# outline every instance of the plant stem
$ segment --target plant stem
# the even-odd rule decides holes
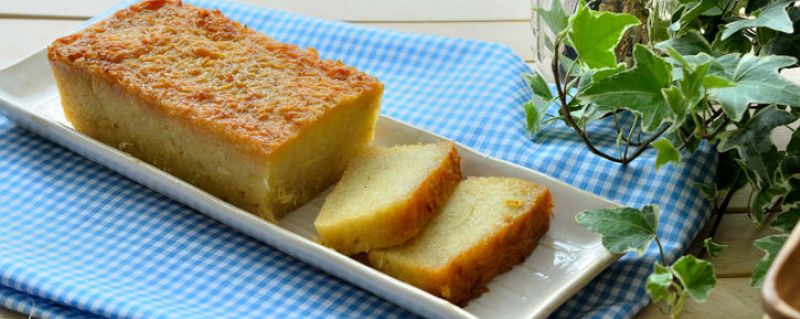
[[[577,60],[573,60],[572,64],[566,69],[565,78],[565,80],[569,80],[570,74],[571,74],[574,67],[577,63]],[[571,85],[567,83],[570,81],[565,81],[563,91],[566,92],[568,91],[568,86]]]
[[[668,125],[664,125],[658,130],[652,134],[644,141],[641,144],[630,157],[627,157],[625,163],[629,162],[633,160],[643,153],[649,146],[649,144],[662,135],[669,127]]]
[[[627,137],[621,134],[622,129],[616,114],[622,111],[623,110],[617,110],[619,111],[612,112],[613,117],[615,121],[615,125],[617,130],[617,134],[621,137],[622,140],[632,146],[636,146],[637,147],[643,145],[641,144],[641,140],[642,130],[641,129],[637,131],[637,141],[633,141],[632,137]],[[631,134],[632,132],[634,130],[631,130]]]
[[[557,90],[559,101],[561,105],[560,109],[565,122],[575,131],[590,151],[595,154],[605,159],[618,163],[627,164],[642,154],[645,150],[649,148],[649,144],[662,135],[670,126],[665,125],[651,135],[637,147],[635,151],[628,156],[627,154],[621,158],[614,157],[596,148],[587,135],[575,121],[568,106],[569,105],[566,99],[566,93],[568,88],[562,82],[560,78],[559,65],[559,54],[555,54],[551,66]],[[559,52],[561,45],[560,39],[555,41],[554,48],[554,52]]]
[[[641,146],[641,142],[642,130],[640,130],[642,129],[638,130],[637,136],[637,140],[636,144],[633,145],[637,146]]]
[[[640,141],[641,141],[641,130],[638,130],[637,135],[638,143],[637,141],[629,140],[627,137],[623,136],[622,135],[622,140],[627,143],[628,143],[632,146],[633,146],[637,147],[642,145]]]
[[[677,319],[682,311],[683,305],[683,299],[685,295],[684,289],[673,279],[673,281],[671,284],[671,289],[676,296],[672,301],[673,302],[668,303],[669,309],[669,316],[674,319]]]
[[[705,128],[704,121],[698,117],[696,113],[691,113],[691,116],[695,124],[695,136],[697,137],[701,137],[705,135]]]
[[[720,110],[714,109],[712,104],[710,102],[707,104],[708,108],[709,109],[710,109],[712,113],[712,115],[707,121],[706,125],[710,124],[712,122],[719,116],[724,113]]]
[[[736,190],[732,188],[729,189],[723,201],[715,210],[715,215],[716,213],[714,224],[713,224],[709,234],[712,239],[715,235],[721,223],[722,218]],[[732,185],[736,185],[736,184],[741,176],[741,168],[736,173]],[[704,254],[705,250],[702,250],[700,254],[701,259]]]
[[[686,297],[687,295],[685,291],[681,290],[680,294],[679,295],[676,307],[676,308],[678,308],[673,310],[674,318],[678,318],[682,312],[683,309],[685,304]]]
[[[630,141],[633,135],[637,123],[639,118],[638,116],[634,116],[634,119],[631,125],[631,127],[628,135],[627,140]],[[627,158],[628,156],[628,152],[631,145],[631,144],[632,143],[628,142],[625,147],[623,158]]]
[[[622,134],[622,129],[617,116],[617,112],[612,112],[611,114],[613,118],[615,126],[615,128],[617,136],[617,151],[620,155],[622,153],[621,146],[619,140],[624,140],[624,136]],[[628,142],[626,142],[626,147],[631,144]]]
[[[560,77],[560,73],[558,68],[559,64],[559,54],[555,54],[551,67],[553,72],[558,95],[561,106],[562,115],[569,126],[572,127],[587,146],[591,152],[611,161],[618,162],[622,162],[622,160],[609,155],[599,150],[594,146],[585,133],[575,122],[568,107],[568,103],[566,100],[565,88],[563,88]],[[556,53],[560,51],[560,41],[557,40],[554,46],[554,50]]]
[[[688,135],[682,127],[677,130],[676,129],[676,134],[680,140],[682,144],[678,149],[680,151],[688,147],[689,143],[686,136],[684,135]]]
[[[704,136],[705,135],[706,129],[707,124],[708,126],[707,116],[708,110],[706,109],[701,112],[702,114],[702,123],[704,124],[702,128],[702,132]]]
[[[702,137],[707,140],[711,140],[716,137],[716,135],[726,128],[730,122],[730,118],[726,116],[724,116],[723,122],[715,131],[710,134],[707,134]]]
[[[660,256],[662,265],[667,266],[666,257],[664,253],[663,247],[657,235],[655,238],[655,240],[659,249]]]

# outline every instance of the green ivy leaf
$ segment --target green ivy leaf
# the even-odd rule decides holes
[[[687,10],[687,6],[682,5],[678,7],[678,8],[672,15],[670,18],[670,23],[667,28],[667,33],[670,34],[674,34],[679,31],[681,27],[680,23],[680,19]]]
[[[572,46],[578,54],[578,60],[587,67],[594,68],[614,67],[617,63],[614,49],[620,41],[625,31],[629,28],[641,24],[635,15],[592,10],[581,0],[576,12],[569,20],[570,27],[568,33],[569,40]]]
[[[662,94],[667,104],[670,108],[675,116],[675,125],[672,126],[672,130],[677,130],[682,125],[687,113],[686,111],[689,105],[678,87],[672,86],[668,88],[662,89]]]
[[[591,84],[578,96],[582,100],[587,100],[597,104],[607,111],[614,111],[622,108],[626,108],[642,116],[644,130],[648,132],[654,131],[666,120],[675,116],[662,94],[662,89],[671,87],[672,79],[671,73],[672,67],[668,62],[645,47],[637,44],[634,49],[635,66],[627,71],[604,78]]]
[[[597,69],[584,69],[580,77],[577,90],[579,96],[589,85],[602,79],[625,71],[626,67],[624,63],[620,63],[614,67]],[[584,116],[587,115],[593,115],[587,118],[594,120],[607,113],[606,111],[602,111],[598,109],[597,105],[588,101],[581,101],[578,99],[574,99],[570,102],[582,103],[586,105],[582,108],[574,112]]]
[[[727,78],[730,76],[726,72],[735,68],[740,58],[738,54],[728,54],[717,57],[704,53],[700,53],[695,55],[682,55],[680,56],[685,62],[693,65],[697,65],[707,63],[711,64],[708,74]],[[680,79],[682,76],[681,61],[674,61],[673,57],[673,65],[678,66],[673,71],[673,75],[676,79]]]
[[[525,113],[526,119],[526,128],[530,136],[532,137],[541,130],[541,125],[542,117],[536,107],[536,103],[532,100],[523,104],[523,108]]]
[[[658,263],[655,262],[653,272],[648,277],[646,283],[646,289],[651,298],[654,303],[664,299],[670,294],[670,288],[674,278],[670,269]]]
[[[765,187],[757,192],[755,199],[752,201],[750,209],[751,210],[750,215],[752,221],[757,225],[761,225],[764,220],[764,212],[768,209],[780,198],[786,195],[790,190],[782,185],[778,184],[773,184]]]
[[[595,69],[591,77],[591,82],[596,82],[600,80],[620,73],[626,70],[626,67],[624,63],[620,63],[613,67],[599,69]]]
[[[702,16],[719,16],[723,14],[730,3],[735,1],[737,0],[716,0],[714,5],[707,10],[702,13]]]
[[[787,146],[787,152],[789,152],[793,154],[800,154],[800,131],[796,130],[794,131],[792,135],[790,140]],[[792,112],[794,113],[792,114],[798,114],[796,113]]]
[[[789,35],[783,34],[777,36],[767,43],[761,48],[761,55],[782,55],[791,56],[796,58],[800,58],[800,33],[794,33]]]
[[[595,104],[587,103],[581,108],[575,111],[572,111],[571,113],[574,119],[584,127],[589,123],[598,119],[602,118],[606,113],[598,110],[597,106]]]
[[[737,63],[734,65],[730,54],[717,59],[717,65],[723,69],[723,74],[714,74],[726,76],[735,85],[728,87],[709,89],[710,96],[715,100],[720,102],[725,113],[734,121],[740,121],[750,103],[797,105],[800,104],[800,88],[780,75],[779,70],[784,67],[792,66],[797,62],[795,58],[784,56],[755,56],[751,54],[746,54],[739,59]]]
[[[693,185],[697,188],[698,188],[703,196],[703,198],[711,202],[715,201],[717,195],[717,191],[716,184],[710,183],[709,184],[701,183],[698,182]]]
[[[770,226],[777,229],[789,234],[800,221],[800,207],[796,207],[788,210],[784,211],[773,220]]]
[[[537,73],[524,75],[526,80],[534,94],[533,99],[523,105],[526,117],[526,128],[531,137],[535,136],[541,129],[544,117],[548,108],[552,103],[554,98],[550,89],[543,77]]]
[[[648,38],[650,43],[657,43],[669,39],[670,37],[668,30],[671,23],[669,16],[663,16],[660,12],[674,12],[680,4],[669,1],[653,1],[652,3],[653,7],[650,12],[653,12],[647,16],[647,26]]]
[[[705,302],[711,292],[714,288],[716,283],[715,271],[713,265],[709,262],[695,257],[691,255],[680,257],[671,267],[674,274],[682,284],[685,290],[691,298],[699,302]]]
[[[707,88],[721,88],[730,87],[735,85],[735,83],[723,77],[714,75],[707,75],[703,81],[703,86]]]
[[[716,58],[706,54],[702,54],[684,57],[690,62],[696,64],[701,64],[711,60],[712,64],[708,74],[710,74],[730,79],[737,67],[741,59],[740,54],[732,53],[720,56]]]
[[[679,82],[682,93],[687,101],[688,105],[698,111],[704,110],[707,106],[705,105],[699,105],[699,110],[697,109],[699,102],[705,97],[705,91],[703,86],[708,79],[707,74],[709,70],[711,63],[707,62],[702,64],[690,67],[686,66],[683,67],[683,76]],[[712,84],[719,84],[719,80]],[[728,82],[724,84],[729,85],[733,83]]]
[[[785,55],[792,56],[796,58],[800,58],[800,32],[795,32],[791,34],[783,33],[778,33],[770,40],[766,43],[763,43],[759,55]],[[800,27],[800,8],[789,6],[788,11],[789,15],[793,22],[793,28],[797,31]]]
[[[776,178],[784,181],[790,183],[790,188],[794,190],[799,189],[796,193],[792,191],[793,198],[788,198],[784,199],[784,206],[791,201],[796,201],[800,205],[800,130],[795,130],[792,135],[786,149],[783,153],[784,155],[779,165],[780,167],[779,174]],[[800,116],[798,113],[792,112],[796,117]]]
[[[720,6],[719,2],[725,1],[723,0],[702,0],[698,1],[681,1],[688,4],[687,8],[681,16],[677,23],[677,28],[671,27],[676,31],[680,30],[684,30],[693,22],[697,20],[697,18],[716,6]]]
[[[656,169],[658,169],[662,166],[668,163],[673,163],[673,165],[677,165],[680,161],[681,156],[679,151],[675,148],[671,141],[665,138],[661,138],[651,143],[652,147],[657,150],[656,163]]]
[[[744,54],[750,52],[752,48],[752,41],[744,35],[743,32],[739,31],[734,33],[729,37],[723,40],[721,31],[717,33],[714,40],[711,45],[712,49],[716,54],[729,53],[735,53]]]
[[[526,128],[531,138],[535,137],[537,133],[541,131],[543,126],[547,124],[545,117],[546,112],[548,108],[553,102],[552,100],[542,100],[539,96],[535,96],[532,100],[524,104],[523,106],[526,118]]]
[[[749,14],[760,9],[766,5],[769,4],[770,0],[748,0],[745,9],[745,14]]]
[[[712,49],[711,45],[708,42],[697,30],[691,30],[690,31],[675,38],[656,44],[655,47],[662,50],[666,50],[667,47],[672,47],[678,52],[683,55],[693,55],[701,53],[711,53]]]
[[[562,5],[561,1],[551,1],[551,6],[549,10],[545,10],[542,8],[534,8],[533,10],[542,17],[545,22],[553,33],[554,35],[558,35],[561,31],[567,28],[568,24],[568,16],[565,11]]]
[[[784,198],[781,206],[787,209],[798,207],[800,207],[800,180],[793,178],[788,180],[787,187],[791,189],[791,190]]]
[[[681,112],[673,108],[677,115],[684,115],[686,109],[690,108],[695,111],[703,111],[708,106],[699,103],[705,96],[705,89],[710,88],[722,88],[732,86],[736,84],[721,76],[715,75],[708,75],[713,65],[720,69],[721,67],[715,64],[715,60],[706,54],[701,55],[709,57],[706,59],[697,59],[698,63],[691,62],[672,47],[665,47],[668,54],[680,68],[673,69],[673,77],[677,79],[679,83],[682,97],[686,105]]]
[[[763,27],[790,34],[794,32],[793,24],[787,12],[786,6],[795,1],[780,1],[770,4],[755,12],[754,11],[755,19],[743,19],[726,24],[721,37],[722,41],[729,37],[739,30],[750,28]]]
[[[800,179],[795,175],[791,175],[788,180],[783,181],[789,190],[787,194],[783,198],[781,204],[781,213],[771,222],[770,226],[789,234],[800,221]],[[788,148],[787,146],[787,153],[794,155],[788,157],[796,158],[800,153],[797,152],[796,145],[790,145],[794,142],[796,142],[795,136],[797,136],[799,132],[795,132]]]
[[[770,106],[757,112],[753,117],[739,128],[725,132],[719,135],[721,139],[717,149],[721,152],[728,151],[735,148],[743,162],[747,167],[755,172],[769,184],[771,184],[771,176],[778,168],[778,151],[776,147],[770,139],[771,132],[774,128],[791,123],[795,120],[795,116],[786,111],[781,110],[774,106]]]
[[[532,74],[526,74],[525,77],[526,81],[529,85],[535,95],[541,96],[544,100],[549,100],[553,99],[552,93],[548,85],[542,76],[538,73],[534,73]]]
[[[710,256],[714,257],[718,256],[718,254],[724,250],[729,246],[715,243],[712,240],[712,238],[706,238],[704,241],[704,246],[709,255]]]
[[[734,160],[736,164],[740,167],[740,172],[744,174],[747,184],[754,185],[756,186],[759,185],[758,177],[756,173],[749,169],[747,166],[741,159],[738,158]]]
[[[720,191],[737,191],[747,184],[746,178],[736,178],[737,175],[742,174],[740,166],[736,161],[738,154],[734,148],[734,150],[719,153],[718,167],[717,168],[719,172],[728,172],[725,174],[717,174],[715,183]]]
[[[800,184],[800,152],[796,151],[790,151],[788,147],[787,150],[780,153],[785,154],[782,159],[779,165],[780,169],[776,175],[775,178],[784,182],[793,183],[798,182],[796,183]],[[794,190],[795,185],[789,186]],[[797,130],[794,135],[797,135]],[[800,188],[800,185],[796,186]]]
[[[656,236],[657,224],[659,213],[658,207],[654,205],[648,205],[641,209],[629,208],[615,208],[592,210],[580,213],[576,217],[576,221],[584,227],[602,236],[602,242],[605,248],[611,253],[620,254],[630,251],[635,251],[638,255],[642,255]]]
[[[729,127],[729,120],[725,117],[720,116],[715,119],[708,125],[707,124],[706,132],[720,132],[724,129]],[[714,143],[715,143],[719,140],[718,139],[715,134],[713,138],[710,140]],[[711,133],[706,133],[709,134],[713,134]]]
[[[768,270],[788,237],[786,233],[764,237],[756,240],[752,243],[755,247],[763,251],[765,255],[756,265],[751,276],[751,286],[758,287],[762,285]]]

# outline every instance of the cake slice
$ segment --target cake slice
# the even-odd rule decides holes
[[[226,18],[217,10],[204,10],[176,1],[150,0],[131,6],[77,33],[56,40],[48,47],[48,55],[66,116],[75,129],[93,138],[129,153],[244,209],[274,222],[296,207],[308,201],[339,179],[348,161],[371,140],[380,105],[382,86],[378,80],[340,62],[319,59],[314,50],[278,42]]]
[[[548,189],[537,184],[512,178],[500,177],[474,177],[461,182],[448,200],[441,213],[435,216],[418,236],[401,246],[375,250],[368,252],[369,262],[373,267],[458,305],[462,305],[483,292],[488,282],[495,276],[510,269],[514,265],[522,262],[533,251],[540,236],[548,230],[552,207],[552,200]]]
[[[417,234],[436,213],[461,179],[460,158],[452,142],[397,146],[389,148],[373,148],[366,151],[349,164],[341,180],[327,197],[314,224],[321,243],[347,255],[363,252],[376,248],[398,245]]]

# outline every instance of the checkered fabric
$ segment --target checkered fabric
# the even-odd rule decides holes
[[[0,117],[0,305],[39,317],[66,318],[209,318],[410,317],[412,313],[299,261],[12,124],[7,118]],[[685,154],[683,164],[655,170],[652,150],[631,165],[621,166],[590,154],[572,131],[562,125],[551,126],[533,141],[525,131],[522,105],[531,95],[521,76],[531,69],[507,47],[478,41],[399,33],[316,19],[283,12],[213,0],[187,1],[203,7],[219,8],[228,16],[278,40],[316,48],[322,57],[341,60],[378,77],[386,85],[382,113],[435,132],[486,153],[539,171],[586,190],[633,207],[657,202],[663,209],[659,230],[669,260],[683,252],[711,211],[692,184],[709,181],[714,177],[715,153],[706,145],[693,155]],[[658,253],[652,248],[642,259],[627,254],[553,314],[558,318],[628,318],[646,305],[645,279]],[[595,138],[613,147],[614,133],[599,126]]]

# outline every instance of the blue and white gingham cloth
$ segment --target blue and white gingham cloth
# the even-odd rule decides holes
[[[39,317],[66,318],[209,318],[410,317],[412,313],[297,260],[14,125],[0,115],[0,305]],[[693,155],[684,154],[684,164],[655,171],[653,150],[626,167],[592,156],[571,130],[561,125],[548,128],[533,142],[526,133],[521,105],[531,97],[522,75],[531,72],[523,60],[506,47],[483,42],[392,32],[309,18],[293,14],[213,0],[187,1],[202,7],[221,9],[227,16],[279,40],[317,49],[322,57],[341,60],[378,77],[386,85],[382,113],[435,132],[489,154],[540,171],[591,192],[634,207],[657,202],[662,208],[660,233],[667,256],[672,260],[685,249],[710,213],[710,207],[693,187],[693,182],[708,182],[714,177],[715,153],[706,145]],[[558,318],[629,318],[648,303],[644,281],[658,252],[652,248],[642,259],[627,254],[552,315]],[[593,138],[613,144],[614,133],[606,129]]]

